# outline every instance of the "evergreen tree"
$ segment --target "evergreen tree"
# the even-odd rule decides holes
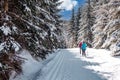
[[[59,30],[61,29],[57,26],[57,22],[60,18],[58,13],[60,10],[56,7],[61,3],[57,3],[57,1],[55,0],[52,2],[53,1],[43,0],[18,0],[1,0],[0,3],[1,3],[0,10],[0,51],[0,63],[2,66],[2,67],[0,66],[1,70],[7,72],[3,72],[0,74],[4,80],[9,80],[9,78],[11,71],[16,71],[16,74],[20,73],[22,71],[21,67],[21,63],[25,60],[17,56],[17,53],[20,53],[21,50],[24,49],[28,50],[33,57],[37,59],[37,58],[41,57],[40,58],[44,59],[46,55],[54,49],[59,47],[58,39],[61,32],[57,33],[58,29]],[[61,24],[59,21],[59,25]],[[11,67],[10,69],[8,68]],[[53,9],[53,13],[52,11]],[[52,6],[54,7],[51,7]],[[0,77],[1,79],[1,76]]]
[[[92,45],[89,43],[92,43],[93,39],[92,29],[91,29],[93,25],[94,21],[93,23],[94,20],[92,14],[92,10],[91,1],[89,0],[87,2],[87,21],[86,30],[87,36],[85,36],[88,43],[89,44],[91,45],[88,46],[92,47]]]
[[[85,6],[82,7],[82,11],[81,16],[82,16],[80,21],[81,21],[79,25],[80,29],[79,27],[79,34],[78,32],[79,35],[78,40],[81,41],[83,40],[86,41],[89,47],[92,47],[92,44],[91,44],[93,40],[92,29],[92,27],[94,23],[94,16],[92,15],[93,9],[92,5],[91,7],[91,2],[92,1],[88,0]]]
[[[82,7],[83,6],[79,6],[78,11],[77,9],[76,20],[76,27],[79,27],[81,22],[80,20],[81,20]]]
[[[69,35],[71,39],[71,47],[75,47],[76,45],[76,33],[77,35],[76,31],[76,27],[75,22],[76,24],[75,17],[75,12],[73,7],[72,11],[72,15],[70,21],[70,27],[69,32],[70,30],[70,35]]]
[[[78,39],[79,35],[79,31],[81,27],[80,25],[81,23],[81,18],[82,10],[82,6],[79,6],[78,11],[77,9],[76,20],[76,34],[77,32],[76,37],[76,42],[79,43],[81,41]]]
[[[84,36],[86,36],[85,29],[87,21],[86,23],[86,17],[87,13],[86,15],[87,7],[86,6],[82,6],[81,11],[81,17],[79,25],[78,36],[78,42],[80,42],[84,40]]]
[[[54,17],[55,21],[54,25],[55,25],[56,28],[53,32],[57,34],[55,35],[53,36],[57,38],[54,40],[54,45],[57,45],[54,47],[58,48],[56,47],[63,47],[61,45],[61,41],[64,41],[60,39],[62,38],[59,38],[61,37],[61,32],[62,25],[63,21],[62,22],[60,12],[62,10],[57,7],[61,5],[59,4],[63,3],[58,1],[60,0],[52,0],[51,2],[52,4],[50,6],[51,10],[50,8],[50,14]],[[57,36],[56,35],[59,35],[60,36],[60,37]],[[56,43],[56,41],[57,41],[57,42]]]
[[[94,46],[97,48],[101,48],[110,49],[112,51],[113,55],[118,55],[120,54],[119,51],[119,47],[118,47],[120,40],[118,39],[119,37],[119,15],[120,17],[119,12],[119,8],[118,10],[119,2],[118,4],[119,0],[106,0],[104,1],[100,1],[96,3],[99,4],[95,6],[96,9],[96,7],[98,8],[95,13],[96,13],[96,24],[94,24],[94,37],[95,35],[94,42]]]

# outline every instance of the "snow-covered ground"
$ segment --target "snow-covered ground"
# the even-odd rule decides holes
[[[27,54],[22,54],[22,56],[28,59],[23,66],[23,74],[20,74],[22,75],[16,77],[14,80],[120,80],[120,76],[119,78],[120,72],[120,57],[113,57],[109,54],[112,52],[106,50],[100,49],[90,49],[88,48],[86,52],[87,52],[87,57],[84,57],[79,54],[79,48],[74,48],[70,49],[62,49],[56,53],[54,53],[48,56],[46,60],[42,61],[39,62],[34,60],[28,53],[29,52],[22,52]],[[11,80],[13,80],[12,78]]]

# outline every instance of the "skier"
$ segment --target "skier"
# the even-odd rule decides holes
[[[80,50],[80,54],[81,54],[81,50],[82,42],[80,42],[79,45]]]
[[[86,56],[86,51],[85,53],[87,45],[85,41],[84,40],[81,47],[82,51],[82,55],[85,56]]]

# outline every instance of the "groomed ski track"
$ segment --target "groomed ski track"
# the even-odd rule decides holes
[[[86,61],[81,60],[82,58],[86,58],[84,57],[83,57],[79,54],[79,50],[78,49],[74,50],[76,49],[63,49],[59,51],[53,59],[46,64],[45,65],[40,71],[38,76],[36,76],[36,80],[106,80],[102,78],[101,79],[100,75],[99,75],[93,71],[86,68],[84,67],[91,64],[90,63]],[[89,57],[87,58],[91,58],[93,57]],[[96,65],[98,64],[93,64]]]

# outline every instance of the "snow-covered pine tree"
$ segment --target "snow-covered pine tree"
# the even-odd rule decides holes
[[[78,11],[77,9],[76,20],[77,33],[77,43],[78,43],[82,40],[79,39],[80,35],[79,36],[79,31],[81,28],[80,23],[81,25],[81,19],[82,15],[81,17],[82,13],[82,6],[79,6]]]
[[[91,0],[87,0],[86,4],[82,7],[81,19],[80,20],[79,27],[79,31],[78,36],[79,34],[78,40],[80,41],[84,41],[82,40],[86,41],[89,47],[92,47],[92,44],[91,44],[93,40],[92,29],[92,27],[94,23],[94,18],[92,10],[93,12],[93,8],[91,4]]]
[[[106,39],[106,40],[102,46],[103,48],[107,48],[111,50],[113,55],[120,55],[120,8],[119,10],[120,6],[120,1],[118,0],[110,0],[108,4],[107,4],[105,8],[108,8],[108,13],[109,13],[107,17],[108,17],[108,21],[109,20],[107,24],[103,30],[105,31],[107,36]]]
[[[87,31],[86,29],[87,36],[85,36],[86,40],[90,48],[91,46],[92,48],[92,44],[91,44],[93,40],[92,28],[94,21],[94,19],[92,15],[92,9],[93,9],[91,5],[91,0],[87,0],[87,26],[86,27]],[[86,37],[87,37],[88,38],[86,38]]]
[[[85,29],[86,19],[85,21],[86,17],[85,18],[86,14],[86,6],[84,6],[80,9],[82,10],[81,15],[80,23],[79,24],[78,37],[78,41],[80,42],[84,40],[84,37],[86,33],[85,34]]]
[[[59,28],[55,26],[56,20],[51,14],[52,14],[50,10],[50,5],[55,3],[47,0],[18,0],[1,0],[0,3],[1,3],[0,10],[0,70],[1,68],[0,74],[0,78],[4,79],[5,80],[9,80],[10,73],[13,71],[17,73],[16,74],[20,73],[22,71],[21,66],[20,66],[24,59],[20,58],[17,54],[23,49],[30,51],[31,55],[36,58],[37,57],[39,57],[43,59],[47,53],[52,51],[55,47],[52,47],[57,44],[58,40],[57,37],[51,37],[52,35],[57,36],[56,32],[53,32]],[[53,15],[55,16],[59,15],[57,13]],[[55,42],[51,41],[54,40]],[[56,5],[55,7],[57,7]],[[43,5],[44,4],[46,5]]]
[[[55,23],[54,24],[56,28],[56,30],[55,28],[52,32],[56,34],[52,34],[53,36],[52,35],[53,39],[54,45],[55,48],[62,47],[62,45],[65,45],[60,42],[63,41],[61,42],[65,41],[61,38],[62,36],[61,35],[61,31],[63,20],[62,22],[60,12],[62,10],[57,7],[61,5],[59,4],[63,3],[58,0],[51,0],[51,4],[50,6],[51,10],[50,8],[50,13],[53,17],[55,19]]]
[[[70,43],[71,47],[76,47],[77,45],[77,30],[78,30],[76,26],[76,21],[75,17],[76,19],[75,14],[74,7],[72,10],[72,15],[70,21],[69,36],[70,38],[69,37],[70,41],[71,45]]]
[[[93,41],[94,47],[98,48],[102,48],[109,49],[113,51],[113,55],[118,55],[120,54],[120,50],[119,43],[120,43],[119,36],[120,35],[119,32],[120,32],[119,27],[119,18],[120,20],[119,15],[120,17],[119,12],[120,12],[119,7],[120,3],[119,0],[101,0],[94,3],[97,5],[94,5],[94,9],[95,17],[96,18],[94,26],[91,28],[93,28],[94,38],[94,43]]]
[[[21,72],[22,71],[21,66],[20,66],[22,62],[22,58],[20,58],[20,57],[16,55],[18,51],[19,51],[21,47],[20,44],[14,39],[18,38],[18,31],[16,26],[13,21],[12,17],[9,15],[10,7],[12,3],[11,1],[5,0],[1,0],[0,3],[1,3],[0,16],[0,79],[3,80],[9,80],[9,77],[12,71],[15,71],[17,74]]]
[[[78,27],[79,28],[81,21],[80,22],[81,18],[82,8],[82,6],[79,6],[79,7],[76,14],[76,27]]]
[[[86,6],[82,6],[81,9],[81,17],[79,25],[78,36],[78,42],[80,42],[84,40],[84,37],[86,33],[85,32],[86,20],[86,11],[87,7]]]
[[[94,14],[96,19],[95,22],[94,26],[92,27],[94,36],[93,44],[95,48],[100,48],[103,44],[105,42],[106,38],[107,37],[105,32],[103,30],[107,24],[108,22],[108,16],[107,18],[108,14],[108,8],[103,8],[106,7],[102,5],[106,5],[104,3],[104,1],[97,1],[96,3],[95,1],[94,8]]]
[[[63,25],[62,29],[62,33],[63,37],[61,38],[64,38],[64,42],[62,42],[66,45],[64,47],[70,48],[71,46],[70,33],[69,29],[70,31],[70,22],[66,20],[64,20],[62,24]]]

